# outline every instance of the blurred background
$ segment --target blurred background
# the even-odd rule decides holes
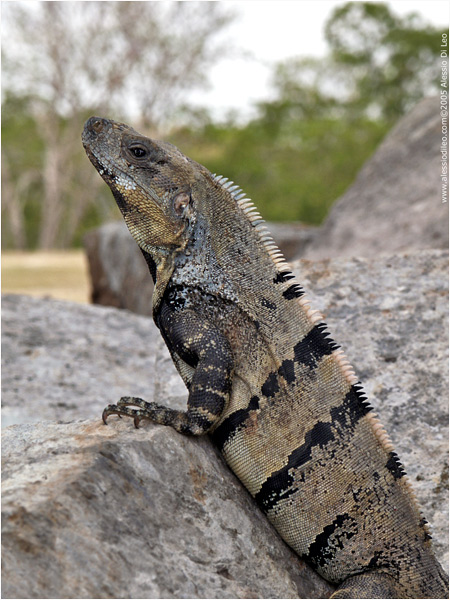
[[[89,300],[89,285],[82,244],[87,231],[120,217],[111,194],[85,156],[80,137],[85,119],[94,114],[124,121],[142,133],[174,143],[188,156],[236,182],[256,203],[265,220],[319,225],[394,124],[423,97],[439,94],[441,33],[448,30],[448,3],[444,1],[341,2],[331,1],[167,2],[2,2],[2,290],[84,301]]]

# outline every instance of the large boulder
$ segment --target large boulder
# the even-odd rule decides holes
[[[280,539],[206,438],[192,439],[179,435],[174,430],[147,423],[136,431],[129,420],[112,420],[107,428],[98,419],[65,423],[47,422],[9,427],[3,435],[2,536],[2,598],[325,598],[333,589],[300,560]]]
[[[241,598],[256,597],[315,598],[328,597],[333,589],[284,544],[208,440],[187,438],[168,428],[143,423],[137,432],[130,420],[111,417],[106,428],[100,418],[105,405],[128,393],[179,408],[186,408],[186,391],[157,329],[149,318],[110,308],[5,294],[2,298],[2,374],[3,426],[2,445],[2,547],[2,598]]]
[[[90,294],[92,303],[102,305],[128,309],[138,314],[151,315],[151,300],[153,289],[153,283],[148,267],[142,254],[123,221],[118,221],[105,224],[98,228],[87,233],[84,238],[84,243],[89,269],[91,290]]]
[[[4,296],[2,306],[3,411],[9,423],[19,423],[4,430],[2,445],[3,463],[3,597],[47,597],[200,597],[326,597],[332,590],[283,544],[207,439],[191,439],[146,422],[136,431],[129,419],[110,418],[107,428],[100,422],[102,407],[124,395],[136,395],[180,408],[185,404],[186,392],[154,325],[148,318],[117,309],[16,296]],[[339,259],[293,264],[313,306],[323,312],[335,340],[343,346],[402,459],[433,532],[436,553],[446,568],[448,555],[447,494],[448,471],[447,362],[448,255],[440,250],[372,259]]]
[[[333,206],[323,225],[316,232],[300,257],[314,259],[338,256],[375,256],[381,253],[390,253],[432,248],[447,249],[449,244],[448,213],[448,197],[442,198],[441,175],[441,148],[442,128],[438,97],[431,97],[422,101],[391,130],[374,154],[363,167],[353,184]]]
[[[162,380],[170,380],[171,375],[161,372],[166,364],[174,380],[178,382],[179,378],[165,349],[161,336],[151,320],[128,312],[110,308],[43,300],[26,296],[4,295],[2,301],[2,425],[47,420],[66,420],[99,416],[106,403],[129,393],[146,398],[155,396],[156,374],[161,374]],[[181,380],[177,393],[185,395]],[[165,363],[160,356],[165,356]]]

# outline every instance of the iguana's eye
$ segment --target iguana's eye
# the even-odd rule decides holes
[[[137,158],[142,158],[146,156],[147,154],[147,152],[145,148],[141,146],[134,146],[129,149],[132,154]]]
[[[181,192],[174,198],[173,203],[174,210],[177,215],[181,216],[188,205],[189,205],[190,201],[190,195],[185,192]]]

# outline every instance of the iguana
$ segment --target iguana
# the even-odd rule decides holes
[[[113,414],[133,416],[136,427],[144,417],[188,435],[209,434],[227,462],[285,541],[327,580],[339,585],[332,598],[448,598],[448,578],[433,554],[427,525],[419,510],[403,468],[381,424],[373,413],[361,386],[340,348],[330,337],[321,315],[311,309],[302,289],[272,239],[254,205],[236,185],[183,155],[174,145],[146,138],[125,124],[93,116],[85,124],[82,139],[88,157],[112,191],[129,230],[142,251],[154,281],[152,308],[154,320],[188,389],[187,412],[128,396],[105,408],[102,420]]]

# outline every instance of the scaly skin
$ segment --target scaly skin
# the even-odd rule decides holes
[[[124,124],[92,116],[85,125],[82,142],[91,161],[111,189],[129,229],[144,254],[154,280],[153,315],[189,392],[187,411],[178,411],[136,398],[126,398],[104,410],[104,421],[111,414],[130,415],[137,425],[142,418],[173,427],[182,434],[195,435],[209,433],[226,460],[286,542],[327,580],[339,585],[334,598],[448,598],[448,578],[432,553],[430,537],[398,458],[341,350],[330,338],[320,316],[311,308],[251,202],[231,182],[215,176],[171,145],[146,138]]]

